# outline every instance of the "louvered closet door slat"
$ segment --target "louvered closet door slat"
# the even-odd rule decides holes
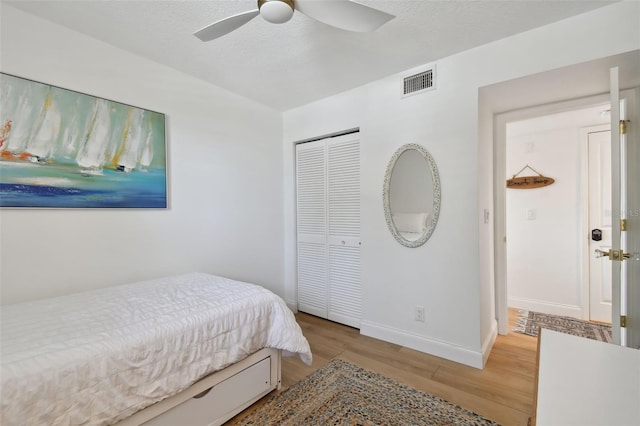
[[[331,246],[329,257],[329,274],[330,278],[329,293],[329,306],[328,319],[336,321],[353,327],[360,328],[362,294],[360,282],[361,269],[360,258],[360,247],[351,247]]]
[[[329,298],[328,315],[329,319],[358,328],[360,327],[362,297],[361,278],[360,219],[360,150],[359,135],[350,135],[342,139],[327,142],[328,221],[329,267]]]
[[[327,282],[328,282],[327,273],[326,244],[298,242],[298,310],[309,313],[320,317],[327,318],[328,314],[327,309],[328,305]]]
[[[327,318],[328,294],[327,284],[328,280],[327,261],[328,250],[326,238],[327,228],[326,205],[326,150],[324,142],[320,141],[296,146],[297,241],[298,287],[298,307],[300,311]]]
[[[326,156],[324,143],[314,142],[296,146],[297,210],[297,227],[298,237],[309,235],[316,235],[326,236]]]
[[[360,151],[358,139],[351,139],[344,142],[340,141],[329,141],[328,146],[328,195],[329,235],[339,237],[360,237]]]

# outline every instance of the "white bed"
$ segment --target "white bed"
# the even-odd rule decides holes
[[[212,405],[216,394],[228,395],[247,388],[243,395],[236,395],[218,412],[199,414],[203,424],[219,424],[279,385],[280,351],[299,354],[304,363],[312,362],[309,346],[291,312],[282,299],[262,287],[202,273],[194,273],[80,293],[45,300],[3,306],[1,310],[1,424],[5,426],[47,424],[112,424],[125,419],[125,424],[140,424],[170,409],[165,418],[158,417],[156,424],[171,422],[171,417],[186,415],[193,412],[191,397],[215,385],[214,390],[200,399],[206,401],[201,408]],[[173,406],[183,403],[183,408]]]

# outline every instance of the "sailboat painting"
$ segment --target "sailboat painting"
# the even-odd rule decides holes
[[[0,72],[0,207],[91,208],[167,208],[165,120],[164,114],[25,79]]]

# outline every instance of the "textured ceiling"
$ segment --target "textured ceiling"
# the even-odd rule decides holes
[[[239,29],[205,44],[191,34],[210,23],[228,16],[256,8],[256,0],[180,1],[107,1],[85,0],[61,1],[2,1],[22,10],[55,22],[113,45],[174,68],[279,110],[287,110],[419,65],[429,63],[458,52],[597,8],[613,2],[578,0],[510,0],[506,1],[464,0],[433,1],[429,0],[361,0],[357,2],[394,14],[395,18],[373,33],[353,33],[331,27],[298,13],[287,23],[278,25],[266,23],[259,16]]]

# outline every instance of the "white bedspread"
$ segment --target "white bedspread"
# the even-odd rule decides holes
[[[311,363],[310,348],[291,312],[282,299],[262,287],[206,274],[194,273],[70,295],[51,299],[1,307],[1,425],[111,424],[184,389],[208,374],[231,364],[266,346],[299,354],[304,363]]]

